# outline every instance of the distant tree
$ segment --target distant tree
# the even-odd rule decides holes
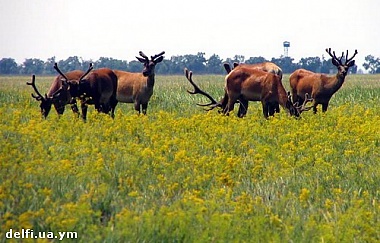
[[[44,69],[43,74],[54,75],[58,74],[57,73],[54,68],[53,68],[56,61],[56,57],[54,56],[49,58],[48,58],[46,62],[44,64]]]
[[[369,70],[369,73],[373,74],[378,73],[380,73],[380,59],[378,58],[376,58],[372,55],[368,55],[365,57],[365,61],[363,65],[363,68],[364,66],[365,70]]]
[[[118,60],[113,58],[104,57],[100,57],[99,60],[95,61],[94,65],[98,68],[107,68],[121,70],[127,70],[128,66],[128,65],[127,61]]]
[[[128,64],[128,71],[131,72],[141,72],[143,70],[143,66],[142,63],[138,62],[140,61],[132,60],[134,61],[130,61]]]
[[[18,74],[18,66],[14,59],[10,58],[2,58],[0,61],[0,74],[6,75],[17,74]]]
[[[198,73],[205,73],[206,69],[206,58],[204,57],[205,53],[203,52],[198,52],[197,55],[190,55],[192,54],[184,55],[183,65],[185,66],[182,68],[186,67],[190,70],[191,70]]]
[[[237,63],[244,63],[245,59],[245,56],[243,55],[236,55],[232,58],[227,58],[225,62],[231,64],[236,62]]]
[[[222,65],[223,61],[218,55],[214,54],[207,60],[207,73],[217,74],[221,74],[223,73],[223,69]]]
[[[282,69],[283,73],[290,73],[294,72],[297,68],[299,68],[298,64],[293,63],[294,59],[290,57],[286,57],[282,56],[279,58],[272,58],[271,61],[272,62],[279,66]]]
[[[254,64],[261,63],[269,61],[264,58],[265,57],[258,56],[260,57],[251,57],[247,60],[244,62],[247,64]]]
[[[307,57],[305,58],[301,58],[299,62],[298,63],[299,67],[302,68],[306,69],[313,72],[321,72],[321,68],[322,64],[321,59],[318,57]]]
[[[33,58],[27,58],[29,59],[25,59],[25,60],[22,64],[21,74],[31,75],[34,74],[43,74],[44,69],[45,65],[45,62],[39,59]]]
[[[81,60],[76,56],[72,56],[64,60],[60,60],[58,63],[60,69],[64,72],[68,72],[74,70],[83,70],[86,68],[83,68]],[[88,68],[88,67],[89,66],[85,67]]]

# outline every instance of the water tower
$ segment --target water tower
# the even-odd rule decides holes
[[[287,57],[288,57],[288,49],[290,46],[290,42],[289,41],[285,41],[283,42],[284,50],[284,56]]]

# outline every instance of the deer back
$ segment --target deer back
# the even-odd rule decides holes
[[[101,101],[108,102],[108,100],[112,95],[116,96],[117,82],[117,77],[115,73],[111,69],[107,68],[101,68],[91,72],[85,77],[80,81],[78,94],[79,96],[84,95],[88,97],[91,97],[95,99],[100,99]]]
[[[226,90],[228,94],[237,97],[241,95],[245,97],[247,100],[254,101],[258,101],[262,100],[262,97],[267,96],[268,92],[272,89],[272,84],[269,77],[275,76],[271,73],[270,73],[244,65],[239,65],[230,72],[230,74],[226,76]]]

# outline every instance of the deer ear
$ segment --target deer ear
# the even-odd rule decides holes
[[[146,61],[146,59],[138,57],[135,58],[142,63],[145,63]]]
[[[154,60],[154,63],[158,63],[162,61],[163,61],[164,57],[162,56],[158,57],[158,58]]]

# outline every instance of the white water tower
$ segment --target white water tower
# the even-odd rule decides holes
[[[289,41],[285,41],[283,42],[284,50],[284,57],[288,57],[288,49],[290,46],[290,42]]]

